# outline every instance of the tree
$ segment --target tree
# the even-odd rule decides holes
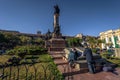
[[[45,41],[40,38],[35,38],[37,39],[33,40],[33,44],[34,43],[38,45],[43,46],[45,45]]]
[[[113,43],[112,45],[112,42],[108,42],[110,43],[106,43],[106,46],[110,47],[108,48],[112,47]]]
[[[69,38],[66,40],[67,42],[68,47],[76,47],[81,46],[82,39],[78,38]]]
[[[0,34],[0,43],[2,43],[6,41],[6,40],[5,36],[1,33]]]
[[[20,44],[20,40],[18,36],[16,34],[7,32],[5,33],[3,33],[5,38],[5,43],[7,43],[7,45],[10,49],[10,46],[12,48],[17,45]]]
[[[87,36],[86,39],[89,44],[89,45],[91,48],[95,48],[96,44],[96,38],[95,37]]]
[[[32,38],[27,36],[20,36],[20,39],[23,45],[26,44],[30,44],[32,42]]]
[[[96,42],[97,42],[97,46],[100,48],[101,48],[101,44],[104,43],[104,40],[97,39]]]

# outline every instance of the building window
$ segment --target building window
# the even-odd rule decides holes
[[[111,42],[111,36],[109,39],[109,42]]]
[[[115,37],[116,41],[118,41],[118,37],[116,35]]]
[[[114,36],[115,44],[115,48],[119,48],[119,45],[117,44],[118,38],[117,36]]]

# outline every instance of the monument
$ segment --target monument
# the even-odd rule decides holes
[[[62,39],[62,35],[59,24],[59,22],[60,10],[57,4],[56,6],[55,4],[54,9],[54,26],[53,24],[54,28],[54,29],[52,33],[52,37],[49,41],[50,46],[48,47],[48,51],[63,51],[63,50],[65,47],[65,41],[66,40]]]
[[[62,34],[60,32],[59,20],[60,10],[57,4],[56,6],[55,4],[54,9],[54,29],[52,37],[55,38],[61,38],[62,36]]]

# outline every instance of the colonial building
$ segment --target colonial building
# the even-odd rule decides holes
[[[116,48],[120,48],[120,29],[115,29],[117,30],[110,30],[103,32],[100,33],[100,39],[105,41],[104,42],[103,44],[102,42],[102,48],[104,49],[105,48],[109,49],[111,47]]]

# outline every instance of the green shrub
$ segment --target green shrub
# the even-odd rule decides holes
[[[40,55],[39,60],[41,62],[52,62],[53,60],[50,55],[46,54],[42,54],[44,55]]]
[[[109,58],[108,53],[106,50],[105,52],[101,53],[101,56],[104,58],[108,59]]]
[[[16,52],[13,48],[12,50],[8,50],[7,49],[6,54],[11,55],[15,55]]]
[[[118,65],[119,68],[120,66],[120,58],[116,58],[112,59],[109,59],[107,60],[113,63]]]
[[[6,54],[13,55],[17,55],[22,58],[24,58],[25,55],[38,55],[43,54],[47,52],[47,49],[43,48],[39,46],[31,45],[27,45],[29,46],[18,46],[13,49],[6,52]]]
[[[92,51],[93,53],[97,53],[97,52],[96,48],[93,48]]]

